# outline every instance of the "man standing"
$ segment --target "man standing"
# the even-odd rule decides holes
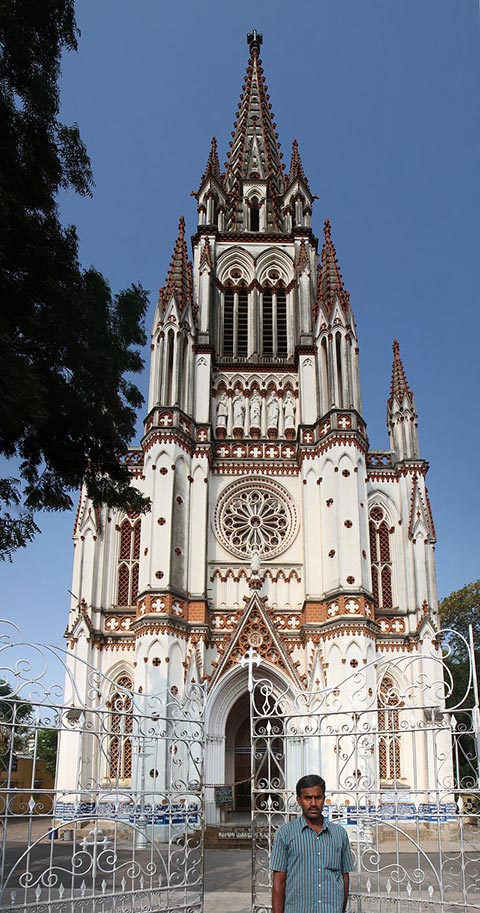
[[[325,798],[325,781],[320,776],[313,774],[301,778],[296,785],[296,797],[303,814],[296,820],[280,827],[275,836],[271,864],[273,876],[272,913],[345,913],[349,889],[349,872],[354,869],[353,859],[346,831],[339,825],[326,820],[322,814]]]

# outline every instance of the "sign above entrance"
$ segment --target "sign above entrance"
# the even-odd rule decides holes
[[[218,807],[225,808],[233,808],[233,790],[232,786],[219,786],[215,788],[215,803]]]

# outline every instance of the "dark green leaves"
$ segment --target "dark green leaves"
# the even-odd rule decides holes
[[[83,195],[91,195],[92,177],[88,155],[77,125],[67,126],[58,121],[60,60],[63,51],[76,49],[77,35],[73,0],[5,0],[0,6],[0,279],[0,367],[3,387],[0,399],[0,454],[16,460],[15,478],[0,483],[0,557],[10,557],[15,549],[31,540],[37,531],[33,515],[37,510],[62,510],[71,506],[71,494],[85,479],[92,498],[125,509],[143,510],[148,504],[130,484],[128,468],[119,461],[134,434],[136,413],[143,400],[131,377],[144,367],[139,348],[145,343],[144,322],[148,294],[137,284],[113,297],[107,280],[95,270],[82,271],[78,259],[78,244],[75,228],[61,226],[56,199],[60,189],[71,188]]]

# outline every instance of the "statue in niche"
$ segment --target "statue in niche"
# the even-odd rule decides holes
[[[245,400],[241,388],[237,387],[235,390],[235,394],[233,398],[233,421],[234,427],[243,429],[244,425],[245,411]]]
[[[271,391],[267,401],[267,423],[269,428],[278,428],[279,408],[279,404],[277,396],[275,392]]]
[[[225,392],[223,392],[218,401],[217,406],[217,427],[226,428],[227,423],[228,411],[228,400]]]
[[[261,398],[259,392],[255,387],[250,402],[250,425],[253,426],[260,427],[261,402]]]
[[[284,429],[291,429],[295,427],[295,420],[296,406],[294,397],[291,391],[288,389],[286,396],[283,406],[284,418]]]
[[[260,553],[258,547],[256,547],[252,550],[251,557],[250,567],[251,573],[251,577],[255,579],[259,579],[260,563]]]

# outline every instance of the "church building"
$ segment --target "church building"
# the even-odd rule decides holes
[[[168,273],[157,303],[151,337],[149,398],[142,438],[125,456],[136,486],[151,499],[151,510],[141,516],[94,506],[82,491],[74,531],[73,597],[66,632],[69,654],[103,673],[117,687],[149,695],[167,690],[179,698],[190,681],[207,683],[205,774],[207,784],[234,784],[234,811],[249,809],[250,737],[248,670],[243,660],[251,647],[261,661],[260,672],[279,692],[341,688],[344,706],[355,670],[368,670],[371,694],[388,695],[377,725],[386,729],[395,712],[395,692],[403,687],[394,664],[399,656],[422,655],[424,641],[436,636],[437,606],[434,554],[435,533],[425,482],[428,465],[419,453],[415,402],[395,340],[387,415],[390,449],[370,449],[361,397],[359,344],[351,299],[344,285],[329,217],[319,242],[311,227],[314,198],[295,139],[288,169],[283,161],[260,54],[262,36],[255,31],[248,35],[249,58],[224,171],[213,138],[197,191],[198,222],[189,246],[182,217]],[[375,774],[382,787],[413,779],[413,753],[399,739],[389,743],[386,735]],[[128,789],[132,776],[132,749],[116,740],[102,761],[105,780],[117,770],[119,786]],[[207,796],[207,819],[220,820],[212,789]],[[60,781],[68,785],[68,756],[60,751]],[[328,778],[330,760],[326,758],[319,773]]]

